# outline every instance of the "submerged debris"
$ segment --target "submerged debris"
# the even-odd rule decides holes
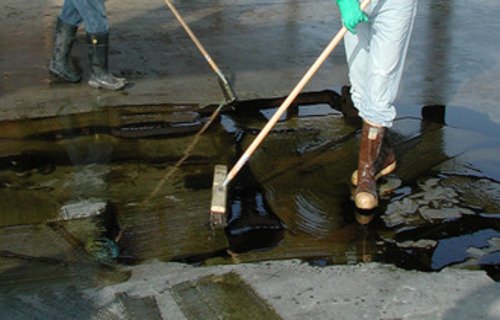
[[[451,186],[441,186],[441,180],[437,178],[431,178],[417,184],[422,191],[415,193],[409,195],[389,204],[382,218],[388,227],[393,227],[404,224],[419,224],[426,221],[431,222],[436,220],[455,219],[467,215],[476,214],[472,210],[461,205],[462,201],[460,194]]]
[[[59,218],[62,220],[69,220],[97,216],[103,213],[107,210],[108,202],[96,199],[86,199],[84,200],[78,201],[65,204],[61,207],[60,212]]]
[[[397,243],[397,246],[401,248],[427,248],[425,249],[433,248],[437,246],[438,242],[434,240],[424,239],[420,239],[422,240],[414,241],[410,241],[410,240],[402,242]]]
[[[109,262],[115,259],[119,256],[120,250],[117,244],[112,240],[108,238],[102,236],[100,237],[91,237],[86,240],[85,247],[86,251],[99,261],[104,262]]]

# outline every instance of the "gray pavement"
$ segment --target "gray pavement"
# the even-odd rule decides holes
[[[428,319],[465,320],[476,319],[493,320],[500,319],[499,285],[481,272],[452,269],[447,269],[437,273],[406,271],[390,266],[375,263],[349,266],[333,266],[326,268],[313,267],[295,260],[198,268],[182,264],[154,262],[133,268],[130,279],[124,283],[81,291],[77,291],[71,288],[62,290],[47,289],[41,293],[31,292],[12,292],[0,298],[0,304],[5,315],[10,314],[10,319],[26,319],[32,317],[21,317],[23,310],[12,310],[12,301],[20,301],[27,310],[43,310],[51,318],[69,318],[76,310],[68,307],[74,305],[81,310],[76,318],[81,319],[256,319],[238,307],[246,302],[226,296],[227,301],[219,300],[213,287],[224,285],[224,278],[229,274],[240,279],[239,286],[250,286],[253,293],[245,298],[271,310],[267,314],[273,314],[284,319]],[[195,285],[199,279],[208,279],[209,288]],[[193,317],[196,308],[204,311],[203,316]],[[185,295],[177,290],[178,286],[183,286]],[[260,319],[275,319],[274,315]]]
[[[107,1],[111,30],[111,67],[114,72],[128,77],[134,85],[123,92],[118,93],[90,90],[84,83],[78,85],[52,84],[46,71],[51,52],[53,24],[63,2],[54,0],[28,1],[4,0],[0,9],[2,33],[0,59],[0,118],[22,118],[83,111],[101,106],[186,102],[199,103],[203,106],[220,102],[223,98],[214,74],[162,1]],[[340,26],[338,11],[332,1],[267,1],[175,2],[178,9],[214,59],[229,77],[240,99],[286,95],[300,78]],[[499,38],[500,23],[496,15],[498,4],[487,0],[450,3],[442,1],[421,0],[418,13],[399,104],[412,109],[427,104],[442,104],[469,109],[486,115],[496,123],[500,123],[500,114],[498,110],[500,70],[500,49],[494,40]],[[348,83],[343,48],[338,47],[305,90],[320,90]],[[82,29],[72,54],[87,78],[88,69],[84,43],[84,33]]]
[[[128,282],[87,293],[102,305],[110,308],[114,302],[113,293],[125,292],[133,296],[155,296],[165,319],[183,319],[169,289],[179,283],[190,281],[211,274],[224,274],[230,272],[235,272],[275,309],[283,319],[451,319],[500,319],[500,286],[481,272],[448,269],[438,273],[427,273],[412,271],[406,271],[390,266],[376,263],[350,266],[334,266],[326,268],[313,267],[295,260],[290,261],[197,268],[171,263],[156,263],[136,269]]]
[[[173,295],[174,285],[199,279],[208,275],[235,272],[284,319],[500,319],[500,286],[483,272],[447,268],[435,273],[409,271],[375,263],[317,268],[294,260],[195,268],[184,264],[156,262],[128,268],[132,278],[119,284],[99,286],[84,290],[79,288],[74,296],[67,296],[70,301],[88,301],[79,318],[119,319],[136,318],[127,308],[131,300],[119,299],[121,293],[131,297],[150,298],[151,314],[158,314],[165,319],[184,319],[186,314]],[[3,0],[0,9],[0,119],[33,118],[88,111],[110,106],[180,103],[196,103],[203,106],[223,101],[223,96],[213,73],[162,1],[111,0],[106,2],[111,26],[111,67],[114,73],[127,76],[134,85],[121,92],[107,92],[90,89],[85,83],[75,85],[53,83],[46,72],[51,52],[53,24],[63,2],[52,0]],[[214,59],[229,77],[240,99],[281,96],[288,93],[340,26],[338,13],[332,1],[259,0],[245,1],[198,1],[175,3]],[[493,1],[481,0],[453,2],[421,0],[400,99],[401,115],[418,113],[422,104],[447,104],[451,124],[469,126],[468,120],[453,118],[454,110],[464,109],[479,115],[498,126],[500,119],[498,104],[500,100],[500,46],[496,41],[500,36],[499,4]],[[13,290],[0,298],[3,313],[0,318],[19,319],[31,318],[14,307],[23,306],[49,315],[63,307],[46,305],[27,293]],[[348,80],[343,50],[339,47],[306,89],[320,90],[346,84]],[[73,55],[87,78],[88,72],[84,43],[84,32],[80,31]],[[64,290],[47,287],[58,294]]]

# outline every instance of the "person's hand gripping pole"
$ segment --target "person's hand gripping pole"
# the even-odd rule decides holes
[[[356,34],[355,28],[359,23],[368,21],[368,16],[364,13],[358,0],[336,0],[342,18],[343,24],[351,33]]]

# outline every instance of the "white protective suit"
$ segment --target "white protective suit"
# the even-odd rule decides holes
[[[397,94],[403,70],[405,58],[416,13],[418,0],[372,0],[365,11],[369,18],[369,22],[364,22],[357,25],[355,35],[348,32],[344,40],[348,62],[352,99],[362,118],[372,123],[387,127],[391,127],[396,116],[396,111],[393,104]]]

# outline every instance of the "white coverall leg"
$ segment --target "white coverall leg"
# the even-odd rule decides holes
[[[396,111],[393,104],[397,94],[403,70],[404,63],[416,12],[418,0],[373,0],[365,11],[369,17],[369,23],[360,23],[356,28],[356,34],[347,33],[344,40],[348,60],[352,99],[362,118],[372,123],[386,127],[391,127],[396,116]]]

